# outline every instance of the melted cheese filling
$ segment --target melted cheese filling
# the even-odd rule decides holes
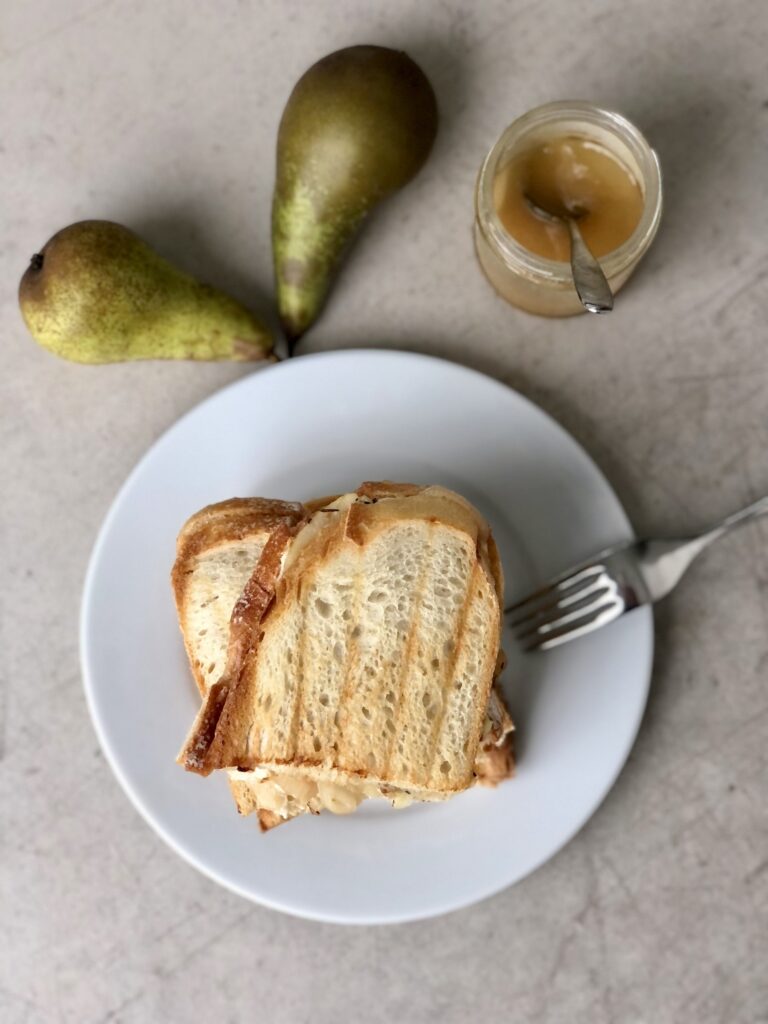
[[[244,772],[230,769],[230,776],[234,779],[248,782],[256,805],[260,810],[269,811],[286,820],[304,812],[319,813],[324,810],[339,815],[353,813],[363,800],[369,798],[384,798],[396,809],[407,807],[416,800],[439,801],[447,798],[448,794],[425,792],[415,796],[409,791],[393,786],[344,776],[342,782],[337,779],[316,781],[303,774],[286,771],[271,771],[265,768],[257,768]],[[491,763],[485,764],[492,750],[501,746],[512,727],[505,729],[487,713],[477,754],[477,765],[483,764],[488,772]]]
[[[270,774],[261,768],[249,773],[236,773],[238,778],[258,779],[251,786],[258,809],[270,811],[285,819],[305,811],[316,813],[326,810],[339,815],[352,813],[365,798],[384,797],[397,809],[407,806],[413,801],[413,797],[405,791],[364,781],[347,780],[343,783],[335,781],[314,781],[302,775],[285,772]]]

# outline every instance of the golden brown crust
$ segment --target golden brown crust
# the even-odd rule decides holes
[[[360,500],[349,509],[345,536],[362,546],[369,537],[399,520],[410,520],[421,519],[460,531],[473,538],[478,548],[478,557],[484,552],[489,532],[488,526],[473,507],[460,496],[439,486],[418,486],[411,484],[394,484],[390,482],[366,482],[357,492]]]
[[[307,512],[313,513],[337,501],[340,495],[330,495],[322,497],[311,499],[304,502],[303,505]]]
[[[405,497],[412,496],[424,490],[425,486],[407,483],[398,483],[390,481],[367,481],[358,486],[357,493],[360,497],[375,500],[385,497]]]
[[[257,818],[261,832],[266,832],[290,819],[281,817],[274,812],[267,810],[259,809],[257,812]]]
[[[235,498],[210,505],[191,516],[183,526],[177,538],[177,558],[174,570],[182,571],[181,563],[223,542],[232,542],[243,538],[254,532],[270,531],[282,522],[296,524],[305,516],[305,508],[300,503],[261,498]]]
[[[494,672],[498,657],[498,646],[500,642],[501,628],[501,619],[500,610],[497,605],[496,612],[496,629],[499,639],[495,650],[489,647],[484,664],[481,671],[481,677],[488,680],[487,686],[483,699],[478,699],[475,705],[475,716],[471,735],[478,737],[474,750],[470,748],[473,767],[481,747],[482,733],[486,717],[486,711],[493,684]],[[482,571],[487,571],[483,565]]]

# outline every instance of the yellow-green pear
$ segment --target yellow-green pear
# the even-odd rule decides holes
[[[19,284],[19,302],[26,325],[37,342],[59,356],[80,363],[106,363],[144,359],[251,360],[270,358],[273,342],[270,332],[255,315],[229,296],[198,281],[171,265],[132,231],[114,222],[93,220],[73,224],[56,233],[32,259]]]
[[[277,165],[272,217],[272,235],[278,308],[285,332],[291,342],[303,334],[318,317],[341,259],[365,217],[378,203],[410,181],[425,162],[436,136],[438,115],[434,91],[421,69],[403,52],[376,46],[360,45],[333,52],[309,68],[294,87],[281,118],[277,144]]]

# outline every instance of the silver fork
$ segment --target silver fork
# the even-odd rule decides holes
[[[596,630],[637,607],[658,601],[673,589],[694,559],[702,550],[734,528],[768,513],[768,495],[723,520],[719,525],[694,538],[670,540],[640,540],[608,548],[553,580],[524,599],[504,609],[517,638],[526,650],[548,649]]]

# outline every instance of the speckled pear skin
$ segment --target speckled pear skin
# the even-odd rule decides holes
[[[269,330],[250,312],[232,298],[176,269],[129,229],[113,222],[96,220],[77,222],[57,232],[32,260],[18,287],[21,311],[29,331],[39,344],[69,361],[92,364],[149,359],[229,360],[240,361],[270,358],[273,343]]]
[[[292,342],[303,334],[319,315],[340,262],[363,220],[377,204],[409,182],[422,167],[434,143],[438,118],[435,95],[425,73],[403,52],[365,44],[336,51],[311,66],[297,83],[282,114],[277,143],[277,168],[272,215],[272,236],[278,309],[285,333]]]

